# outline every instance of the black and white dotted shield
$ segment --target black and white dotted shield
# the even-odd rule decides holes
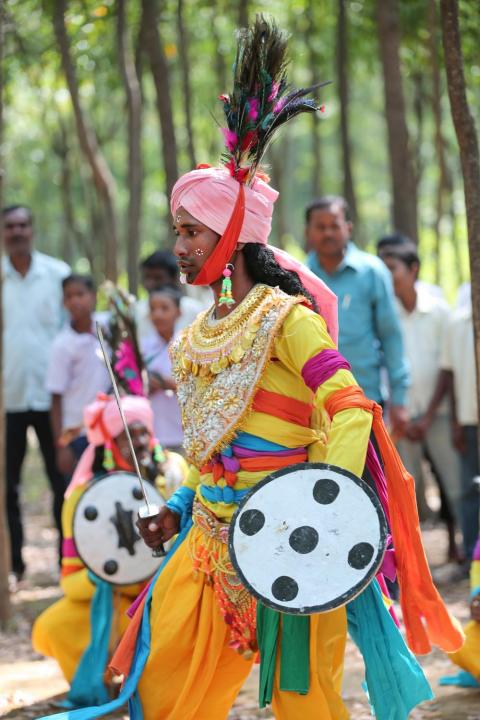
[[[375,492],[361,479],[340,467],[318,463],[302,463],[274,472],[258,483],[242,501],[232,519],[229,537],[229,549],[232,562],[243,584],[251,594],[268,606],[286,613],[307,614],[325,612],[346,604],[362,591],[378,572],[385,551],[388,528],[383,509]]]
[[[73,536],[77,551],[82,561],[95,575],[114,585],[126,585],[144,581],[152,576],[160,566],[162,558],[152,556],[152,551],[143,543],[135,525],[139,508],[145,504],[137,476],[126,472],[113,472],[94,482],[90,486],[82,495],[75,509],[73,521]],[[150,504],[162,508],[165,502],[156,488],[149,483],[145,483],[145,488]]]

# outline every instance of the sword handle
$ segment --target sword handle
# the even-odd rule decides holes
[[[148,519],[155,516],[159,513],[160,509],[157,505],[151,503],[149,506],[143,504],[138,510],[138,514],[139,518],[144,519]],[[163,557],[167,554],[163,545],[163,542],[159,546],[152,551],[152,557]]]
[[[167,553],[162,543],[161,545],[156,548],[152,551],[152,557],[156,557],[157,558],[161,557],[165,557]]]

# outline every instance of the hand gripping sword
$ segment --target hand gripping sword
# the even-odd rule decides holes
[[[145,486],[144,480],[142,477],[129,430],[121,403],[120,397],[117,384],[106,349],[103,333],[100,324],[96,321],[96,331],[103,356],[110,378],[114,394],[127,439],[134,467],[138,478],[145,503],[138,509],[138,515],[140,519],[144,519],[153,518],[159,513],[160,509],[158,505],[149,501]],[[166,554],[162,543],[158,548],[154,549],[152,553],[154,557],[161,557]]]

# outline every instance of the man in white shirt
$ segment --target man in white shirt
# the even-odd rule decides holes
[[[179,271],[177,261],[172,252],[167,250],[158,250],[143,260],[140,264],[142,283],[148,294],[154,290],[159,290],[166,286],[179,287]],[[209,288],[208,295],[201,301],[183,294],[180,303],[180,315],[175,326],[175,333],[191,324],[195,319],[200,311],[210,306],[213,300]],[[140,341],[157,332],[151,321],[150,316],[149,300],[145,299],[137,301],[136,312],[137,331]]]
[[[22,556],[23,532],[19,500],[21,472],[27,446],[27,428],[33,427],[37,435],[47,474],[54,496],[54,516],[59,532],[64,489],[64,479],[56,467],[54,445],[49,416],[51,397],[45,387],[45,379],[52,342],[62,323],[62,279],[69,274],[69,268],[65,263],[33,250],[33,228],[32,215],[28,207],[16,205],[5,208],[2,213],[6,256],[2,258],[3,285],[4,361],[4,397],[6,416],[6,454],[7,510],[10,534],[12,571],[20,579],[26,567]]]
[[[460,505],[461,489],[457,458],[451,441],[449,409],[446,396],[448,384],[442,372],[441,355],[450,312],[444,300],[427,287],[417,284],[420,262],[415,244],[406,240],[404,243],[382,248],[380,256],[392,273],[407,357],[410,365],[411,384],[407,396],[407,406],[409,417],[406,436],[398,442],[398,450],[407,468],[415,479],[420,517],[429,515],[422,478],[422,458],[427,457],[443,491],[454,519],[460,521]],[[449,549],[454,556],[454,546]]]
[[[462,486],[461,507],[462,526],[467,561],[471,562],[474,549],[479,533],[480,489],[475,480],[480,474],[478,435],[477,377],[476,372],[472,310],[471,303],[463,302],[460,308],[456,310],[448,325],[445,337],[441,362],[443,368],[453,374],[453,383],[455,402],[455,415],[453,427],[454,442],[459,454],[461,466],[461,482]]]

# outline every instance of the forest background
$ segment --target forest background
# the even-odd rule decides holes
[[[302,118],[288,127],[267,154],[272,183],[279,191],[272,242],[298,252],[302,249],[304,204],[321,193],[346,195],[355,216],[355,240],[372,251],[378,237],[397,228],[420,242],[423,279],[441,283],[451,301],[459,284],[468,278],[468,252],[462,172],[446,87],[438,0],[259,0],[255,2],[227,0],[70,0],[4,0],[4,204],[26,203],[34,212],[38,249],[66,260],[78,271],[92,271],[99,281],[106,275],[137,291],[139,258],[159,247],[173,246],[166,197],[177,176],[200,162],[217,163],[223,146],[217,123],[223,123],[220,93],[230,91],[236,29],[259,11],[270,14],[291,33],[291,80],[299,86],[330,79],[334,82],[318,93],[325,112]],[[480,2],[459,0],[459,16],[469,102],[478,126],[480,102]]]

